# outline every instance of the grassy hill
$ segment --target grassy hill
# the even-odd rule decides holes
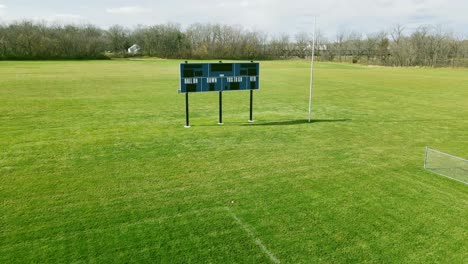
[[[462,263],[468,259],[468,189],[466,185],[427,172],[423,169],[424,147],[428,146],[468,158],[468,73],[466,69],[388,68],[326,63],[317,64],[312,124],[306,123],[308,102],[309,63],[305,61],[270,61],[261,63],[261,90],[255,93],[254,124],[248,124],[249,92],[224,92],[224,126],[217,126],[218,98],[216,93],[190,94],[192,128],[184,129],[184,96],[178,93],[178,60],[122,60],[117,61],[47,62],[0,62],[0,216],[0,263],[59,262],[242,263],[280,262],[285,263],[360,263],[364,262],[425,263]]]

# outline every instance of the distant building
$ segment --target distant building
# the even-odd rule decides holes
[[[317,49],[321,51],[327,51],[328,49],[327,45],[318,45],[318,48]]]
[[[324,44],[320,45],[322,44],[317,44],[315,48],[317,50],[322,51],[326,51],[328,50],[328,46]],[[305,50],[311,50],[312,46],[312,45],[309,44],[306,48],[303,49]]]
[[[128,53],[133,54],[134,54],[138,53],[141,49],[139,45],[135,44],[133,45],[128,49]]]

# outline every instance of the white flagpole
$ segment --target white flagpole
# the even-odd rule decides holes
[[[308,122],[310,123],[312,120],[312,93],[313,89],[314,69],[314,62],[315,52],[316,32],[316,27],[317,23],[316,20],[316,16],[314,19],[314,30],[313,34],[312,53],[311,61],[310,80],[310,85],[309,104],[309,111]]]

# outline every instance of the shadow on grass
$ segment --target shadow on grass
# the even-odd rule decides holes
[[[293,120],[283,121],[267,122],[263,122],[247,124],[243,124],[243,125],[248,126],[281,126],[294,125],[307,124],[309,123],[307,119],[303,119],[299,120]],[[348,122],[353,120],[351,119],[314,119],[310,122],[313,123],[326,123],[331,122],[329,123],[336,122]]]
[[[409,122],[407,123],[424,122],[449,121],[454,121],[452,122],[461,121],[468,121],[468,119],[419,119],[397,120],[377,120],[355,119],[351,119],[313,119],[311,123],[326,123],[343,122],[364,123],[402,123]],[[250,123],[235,121],[228,121],[222,126],[281,126],[296,125],[307,124],[309,123],[307,119],[300,119],[298,120],[289,120],[266,122],[262,121],[258,121],[254,123]],[[193,126],[207,127],[220,126],[214,123],[215,124],[196,124]]]
[[[381,119],[376,120],[374,119],[363,119],[359,120],[357,119],[352,122],[363,123],[408,123],[427,122],[453,122],[468,121],[468,119],[399,119],[401,120],[395,119],[387,119],[389,120]]]

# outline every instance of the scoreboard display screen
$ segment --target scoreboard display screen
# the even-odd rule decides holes
[[[182,93],[199,92],[248,90],[259,90],[259,63],[251,63],[184,63],[180,65],[180,92]]]

